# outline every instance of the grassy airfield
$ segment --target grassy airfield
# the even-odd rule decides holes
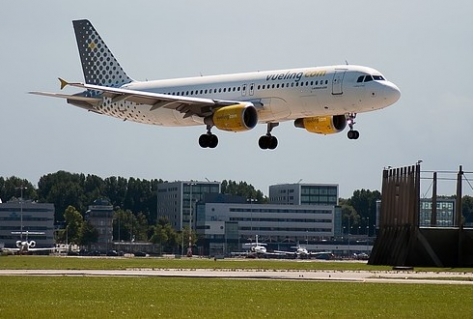
[[[393,268],[389,266],[373,266],[369,265],[365,262],[350,262],[310,260],[282,260],[260,259],[226,259],[214,261],[213,259],[205,258],[189,258],[175,259],[152,258],[94,257],[70,257],[36,256],[0,256],[0,269],[24,269],[83,270],[122,270],[134,268],[179,269],[250,269],[273,270],[333,270],[340,271],[344,270],[355,271],[365,270],[366,271],[388,271]],[[435,272],[468,272],[472,273],[472,268],[424,268],[420,267],[415,269],[415,271],[422,272],[426,271]]]
[[[374,283],[223,279],[207,278],[113,277],[66,277],[0,276],[0,318],[198,318],[415,318],[473,318],[473,285],[382,284]],[[153,258],[74,258],[31,256],[0,257],[0,269],[125,269],[129,268],[232,269],[253,269],[334,270],[362,270],[385,271],[391,267],[369,266],[364,263],[278,261],[270,260],[221,260],[195,259],[169,260]],[[456,271],[473,272],[469,269],[425,269],[431,271]]]

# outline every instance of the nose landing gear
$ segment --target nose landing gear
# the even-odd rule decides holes
[[[355,122],[356,114],[357,113],[351,113],[347,115],[347,122],[350,129],[347,134],[347,137],[350,139],[358,139],[359,137],[359,133],[358,131],[353,129],[353,126],[357,123]]]

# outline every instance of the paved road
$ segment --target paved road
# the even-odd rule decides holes
[[[329,281],[360,282],[383,283],[411,283],[434,284],[461,284],[472,285],[473,273],[440,273],[401,271],[373,272],[365,271],[288,271],[284,270],[280,271],[266,270],[223,270],[201,269],[129,269],[127,270],[0,270],[0,276],[24,276],[28,275],[33,276],[144,276],[177,277],[212,278],[257,279],[302,280]]]

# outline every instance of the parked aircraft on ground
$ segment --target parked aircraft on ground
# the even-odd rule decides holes
[[[250,255],[256,255],[255,257],[259,255],[262,255],[267,253],[266,244],[264,243],[259,243],[258,240],[258,235],[255,235],[256,239],[256,241],[251,243],[246,243],[245,246],[250,246]]]
[[[121,119],[147,124],[167,126],[182,126],[205,125],[207,132],[199,137],[199,145],[204,148],[215,148],[218,144],[218,137],[211,132],[212,127],[225,131],[238,132],[252,130],[258,123],[267,125],[266,134],[260,137],[258,144],[261,149],[275,149],[278,144],[277,138],[272,135],[272,130],[284,121],[293,121],[295,126],[316,134],[329,134],[341,132],[349,125],[348,139],[357,139],[360,133],[354,129],[356,114],[384,108],[396,102],[400,97],[400,91],[396,85],[389,81],[377,70],[365,66],[342,65],[220,75],[148,81],[135,81],[127,75],[90,22],[86,20],[75,20],[73,24],[85,79],[85,83],[71,82],[60,79],[62,89],[68,85],[86,90],[74,95],[40,92],[29,93],[53,97],[65,98],[69,103],[87,110]]]
[[[4,247],[3,251],[12,253],[25,254],[30,252],[45,251],[54,251],[56,247],[46,248],[36,248],[36,240],[28,240],[28,236],[31,235],[35,236],[36,235],[45,235],[45,232],[25,231],[14,231],[10,233],[13,235],[20,235],[20,240],[16,240],[16,247],[12,248]],[[23,235],[26,235],[25,239],[23,239]]]

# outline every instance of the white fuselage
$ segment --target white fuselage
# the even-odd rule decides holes
[[[122,86],[123,89],[146,92],[188,97],[218,100],[230,100],[250,102],[256,106],[259,123],[276,123],[300,118],[365,112],[383,108],[392,104],[398,100],[400,93],[396,85],[384,79],[379,71],[367,67],[346,65],[246,73],[139,82],[135,81]],[[117,101],[104,96],[101,103],[95,107],[97,112],[126,120],[147,124],[169,126],[180,126],[203,125],[203,118],[195,116],[185,117],[177,110],[164,107],[152,108],[148,105],[129,101]],[[373,78],[368,81],[359,81],[362,76],[369,75]]]

